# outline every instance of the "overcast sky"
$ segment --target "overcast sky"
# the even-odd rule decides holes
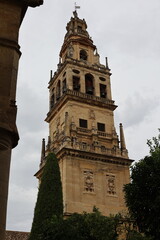
[[[105,65],[105,58],[107,55],[111,73],[112,95],[118,108],[115,112],[115,122],[117,131],[119,134],[119,123],[123,122],[127,148],[131,159],[139,160],[148,154],[149,150],[146,144],[147,139],[158,134],[160,114],[160,7],[160,0],[88,0],[77,0],[77,5],[81,6],[78,12],[80,18],[85,18],[88,26],[88,31],[98,49],[101,59],[101,63]],[[13,151],[11,168],[8,207],[7,230],[30,231],[37,193],[37,180],[33,176],[39,167],[42,137],[47,139],[48,133],[48,124],[44,122],[48,109],[48,86],[50,70],[56,71],[59,58],[59,53],[64,37],[66,31],[65,27],[71,16],[74,9],[74,0],[44,0],[44,5],[35,9],[29,8],[21,27],[19,41],[21,46],[22,56],[20,60],[17,90],[17,98],[18,112],[17,121],[20,137],[19,145]]]

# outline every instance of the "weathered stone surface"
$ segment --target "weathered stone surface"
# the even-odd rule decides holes
[[[5,240],[28,240],[29,234],[28,232],[24,232],[12,231],[6,231],[6,233]]]

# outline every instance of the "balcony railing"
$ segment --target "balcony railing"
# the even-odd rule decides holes
[[[67,88],[66,94],[72,95],[75,96],[82,98],[88,99],[90,100],[94,100],[100,102],[106,103],[107,104],[112,105],[115,103],[113,102],[115,101],[104,98],[102,98],[97,96],[91,95],[84,93],[68,89]]]
[[[77,131],[85,133],[91,133],[91,130],[90,129],[82,128],[77,127]]]
[[[57,99],[55,104],[51,106],[50,113],[49,111],[48,116],[50,115],[51,111],[52,110],[53,110],[66,95],[75,96],[81,99],[92,100],[97,102],[106,104],[111,106],[115,106],[116,107],[114,104],[114,102],[115,101],[104,98],[102,98],[97,96],[91,95],[84,93],[73,90],[67,89],[66,90],[63,94],[59,99]]]
[[[97,131],[99,132],[97,132],[99,136],[106,137],[112,137],[112,134],[109,134],[105,132]]]

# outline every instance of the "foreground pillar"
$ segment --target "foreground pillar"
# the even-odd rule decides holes
[[[9,174],[11,154],[11,150],[18,144],[19,137],[16,125],[16,115],[17,111],[16,100],[16,86],[17,80],[18,64],[21,53],[18,43],[19,29],[24,17],[27,10],[28,6],[35,7],[41,5],[43,2],[43,0],[0,0],[0,240],[4,240],[5,238],[6,215],[7,207],[8,190]]]

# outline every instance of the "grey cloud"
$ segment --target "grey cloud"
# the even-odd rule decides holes
[[[112,92],[115,100],[119,107],[115,112],[115,119],[117,123],[122,122],[124,126],[127,147],[132,158],[139,159],[148,153],[146,146],[146,139],[156,135],[155,132],[159,126],[159,118],[160,114],[159,103],[159,91],[160,87],[159,80],[160,72],[159,67],[160,63],[159,50],[160,35],[159,28],[160,17],[159,13],[160,5],[160,1],[156,0],[152,1],[148,0],[113,0],[109,2],[105,0],[101,0],[98,4],[96,0],[91,0],[87,1],[78,1],[77,4],[82,6],[79,12],[79,18],[85,18],[88,26],[88,31],[93,39],[98,48],[102,63],[105,57],[109,56],[109,65],[112,69],[113,74],[112,79]],[[41,140],[43,137],[47,138],[48,132],[48,124],[44,122],[48,109],[48,92],[47,87],[49,79],[49,72],[51,69],[55,70],[58,62],[58,57],[65,33],[65,27],[71,16],[74,9],[74,2],[61,0],[47,1],[42,7],[35,9],[29,8],[21,27],[20,38],[20,44],[23,53],[20,62],[17,99],[18,109],[18,116],[17,123],[21,139],[18,146],[13,152],[11,170],[10,187],[7,228],[13,230],[20,230],[29,231],[31,225],[36,198],[37,190],[37,181],[32,175],[38,170],[41,148]]]
[[[122,104],[120,110],[117,111],[118,118],[123,120],[123,124],[124,123],[126,127],[132,127],[141,123],[145,121],[159,106],[160,101],[160,97],[158,96],[153,98],[145,97],[144,96],[139,94],[140,93],[135,93],[135,94],[129,97],[125,100],[123,106]]]
[[[10,216],[8,224],[12,227],[10,228],[13,229],[20,231],[26,231],[26,229],[30,230],[31,222],[32,224],[31,217],[33,215],[34,207],[36,199],[37,191],[35,188],[26,189],[19,186],[18,186],[11,184],[10,199],[10,201],[8,207],[8,212],[10,212]]]

